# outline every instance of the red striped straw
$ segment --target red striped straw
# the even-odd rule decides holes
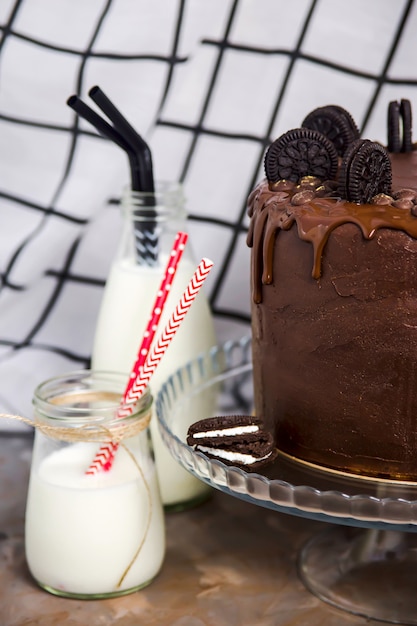
[[[213,266],[213,261],[203,258],[198,266],[157,342],[147,354],[143,367],[139,367],[137,375],[132,384],[130,379],[128,385],[129,389],[125,395],[123,404],[119,407],[118,417],[128,417],[134,410],[134,402],[140,398],[160,361],[190,308]],[[88,469],[86,473],[92,475],[101,470],[109,470],[112,466],[118,445],[111,442],[102,446]]]
[[[151,312],[147,326],[145,331],[127,384],[122,398],[117,417],[124,417],[120,413],[120,407],[126,404],[128,394],[135,380],[139,376],[152,342],[155,336],[158,325],[180,261],[183,254],[188,237],[187,233],[179,231],[176,236],[173,245]],[[90,466],[86,472],[88,474],[94,474],[100,469],[109,470],[113,461],[113,456],[112,451],[107,444],[103,444],[95,456]]]
[[[140,370],[143,366],[150,347],[154,338],[163,310],[167,298],[178,266],[184,251],[185,245],[188,238],[188,234],[184,232],[178,232],[176,236],[170,256],[161,282],[147,327],[143,336],[141,344],[127,385],[125,390],[121,404],[126,404],[128,394],[134,382],[140,373]]]

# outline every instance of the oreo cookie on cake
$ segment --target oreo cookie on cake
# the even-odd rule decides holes
[[[257,469],[273,461],[277,453],[272,435],[264,430],[261,421],[255,417],[246,415],[229,415],[207,418],[196,422],[189,427],[187,438],[187,444],[210,458],[218,460],[226,464],[241,467],[247,470]]]

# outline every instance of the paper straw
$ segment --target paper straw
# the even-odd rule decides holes
[[[121,401],[120,407],[124,407],[129,392],[136,379],[140,374],[156,332],[170,290],[180,261],[183,254],[188,237],[187,233],[179,231],[176,236],[173,245],[160,285],[158,289],[147,326],[145,331],[130,375]],[[95,456],[91,464],[86,473],[89,474],[94,473],[99,469],[109,469],[113,461],[113,457],[117,447],[110,446],[103,444]],[[117,417],[123,417],[118,412]]]
[[[100,116],[76,95],[72,95],[67,100],[67,105],[71,108],[81,117],[93,125],[99,133],[112,141],[127,152],[131,149],[129,145],[116,129]]]
[[[139,186],[135,189],[145,194],[143,198],[144,204],[147,208],[147,219],[139,222],[134,221],[134,227],[136,240],[137,258],[139,263],[151,266],[158,265],[158,253],[157,249],[158,237],[156,226],[156,213],[152,208],[156,203],[154,184],[152,156],[149,146],[143,138],[133,127],[99,86],[94,86],[89,91],[89,96],[100,108],[103,112],[113,123],[115,128],[133,151],[139,165]]]
[[[122,405],[126,404],[127,400],[127,396],[135,380],[140,374],[140,370],[143,366],[150,347],[155,336],[160,319],[180,261],[182,257],[189,234],[179,231],[176,236],[161,283],[158,290],[149,321],[142,339],[133,368],[122,399]]]
[[[213,262],[209,259],[203,258],[193,275],[188,285],[162,333],[157,343],[148,354],[143,367],[141,375],[136,378],[127,396],[126,401],[130,403],[140,398],[161,359],[162,358],[191,306],[213,266]],[[132,411],[132,406],[127,407],[122,407],[121,412],[128,416]]]
[[[147,386],[156,368],[166,351],[196,297],[213,266],[213,261],[203,258],[198,266],[172,314],[157,343],[147,354],[143,368],[139,368],[139,372],[125,395],[124,401],[130,406],[122,405],[118,412],[118,417],[122,418],[131,415],[134,409],[134,402],[140,398]],[[117,444],[109,443],[102,446],[86,473],[92,476],[101,470],[109,470],[112,465],[117,448]]]
[[[94,86],[89,91],[89,97],[94,101],[113,123],[115,128],[135,153],[141,165],[141,186],[140,191],[148,193],[154,193],[154,184],[152,158],[151,152],[149,146],[122,114],[99,86]]]
[[[85,103],[76,95],[74,95],[67,99],[67,105],[71,108],[81,117],[90,123],[98,131],[100,135],[109,139],[125,151],[129,160],[131,177],[131,186],[133,191],[141,191],[141,165],[133,149],[127,141],[123,138],[119,132]]]
[[[143,206],[147,208],[145,212],[146,218],[133,222],[137,257],[138,264],[153,266],[158,265],[158,235],[156,225],[156,212],[153,208],[156,204],[151,150],[146,142],[127,120],[102,90],[96,85],[89,90],[89,95],[113,124],[113,126],[103,119],[77,96],[73,95],[67,100],[67,104],[81,116],[93,125],[100,134],[108,138],[125,151],[128,157],[130,166],[132,192],[143,193]],[[140,208],[133,211],[133,215],[141,213]]]

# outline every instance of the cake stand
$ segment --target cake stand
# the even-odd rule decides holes
[[[180,369],[165,382],[156,399],[156,411],[163,440],[176,460],[196,477],[225,493],[257,505],[288,514],[332,523],[326,530],[314,536],[302,549],[298,558],[298,572],[306,587],[322,600],[350,613],[391,623],[417,625],[417,533],[417,487],[417,483],[382,480],[329,471],[296,461],[282,455],[262,475],[226,465],[196,452],[185,443],[188,426],[193,422],[211,415],[200,415],[205,398],[217,397],[217,414],[253,414],[253,393],[250,337],[245,337],[215,347]]]

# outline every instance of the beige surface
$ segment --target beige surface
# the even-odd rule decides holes
[[[340,612],[321,602],[307,591],[297,577],[296,556],[300,547],[306,539],[326,525],[260,508],[216,491],[210,501],[192,511],[168,514],[167,519],[167,552],[164,566],[158,578],[146,589],[126,597],[103,601],[80,601],[57,598],[39,589],[32,581],[26,567],[24,553],[24,512],[31,447],[31,438],[0,437],[0,590],[0,626],[67,626],[134,626],[138,625],[207,626],[341,626],[370,624],[367,620]]]

